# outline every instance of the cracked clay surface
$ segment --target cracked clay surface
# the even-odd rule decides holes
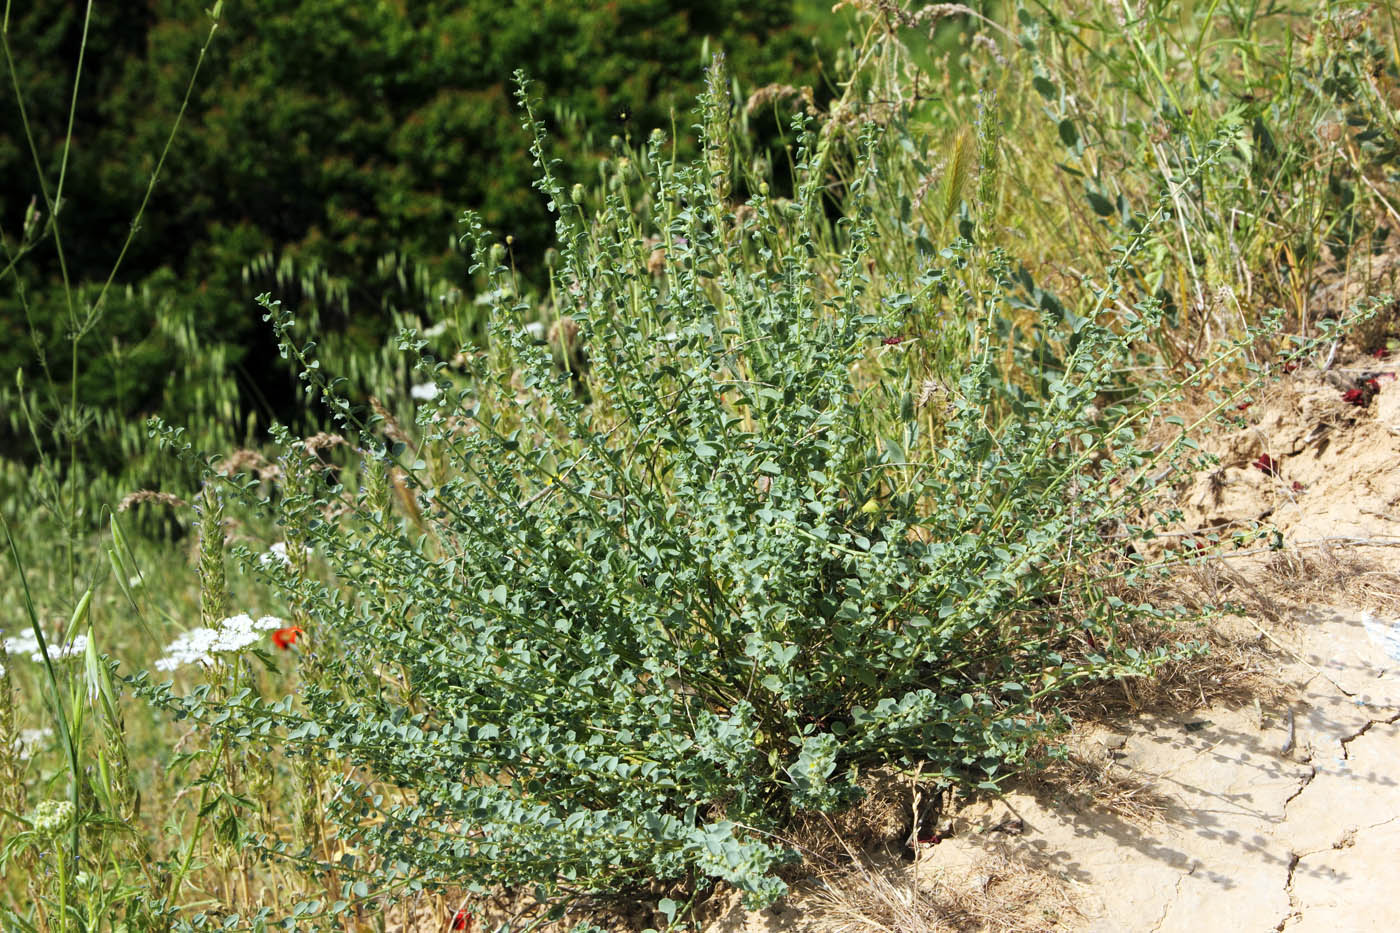
[[[1150,789],[1160,817],[1134,821],[1089,801],[1014,793],[959,815],[967,832],[947,842],[970,850],[991,847],[1045,868],[1074,890],[1080,916],[1058,918],[1044,929],[1152,933],[1283,930],[1289,933],[1353,933],[1400,930],[1400,899],[1396,899],[1395,872],[1400,856],[1400,664],[1367,640],[1362,617],[1331,611],[1308,621],[1297,660],[1283,665],[1277,676],[1292,688],[1275,707],[1211,707],[1179,717],[1142,715],[1097,738],[1122,778]],[[1018,839],[993,841],[977,828],[1003,819],[1009,809],[1026,827]]]

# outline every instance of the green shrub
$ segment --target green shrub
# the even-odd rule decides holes
[[[587,400],[522,328],[525,305],[493,307],[494,355],[477,359],[465,385],[444,363],[421,363],[441,393],[419,410],[417,444],[385,444],[293,335],[293,314],[263,298],[285,349],[365,452],[360,483],[336,480],[283,431],[285,484],[273,508],[293,550],[308,544],[334,574],[325,582],[297,567],[268,568],[308,628],[298,695],[281,701],[240,694],[230,705],[147,685],[149,696],[242,742],[273,736],[337,774],[329,808],[345,843],[372,855],[358,867],[367,883],[533,887],[543,901],[636,890],[652,882],[684,882],[691,893],[723,879],[763,903],[781,894],[782,829],[796,810],[838,808],[854,799],[860,771],[880,765],[922,769],[925,780],[993,786],[1058,725],[1053,699],[1076,681],[1145,672],[1156,661],[1116,642],[1119,625],[1158,618],[1166,611],[1120,598],[1142,569],[1120,556],[1150,530],[1109,519],[1143,514],[1151,470],[1170,472],[1179,448],[1140,448],[1133,429],[1152,403],[1097,406],[1133,345],[1161,319],[1154,307],[1090,318],[1042,316],[1040,327],[1068,348],[1061,370],[1030,390],[1015,387],[999,367],[1002,306],[985,294],[988,318],[969,321],[973,351],[959,383],[920,394],[889,343],[913,298],[865,299],[871,219],[861,205],[881,166],[867,158],[853,186],[852,218],[838,224],[845,252],[835,280],[823,281],[810,234],[823,177],[810,171],[815,135],[799,150],[796,201],[757,196],[740,212],[722,202],[708,162],[671,166],[659,134],[650,141],[654,213],[668,257],[660,270],[621,196],[590,222],[549,170],[540,186],[560,215],[559,292],[586,350]],[[991,282],[1009,276],[1004,259],[959,243],[946,264],[984,263]],[[954,277],[930,265],[919,284],[970,303]],[[499,255],[473,216],[467,236],[479,263]],[[900,402],[885,413],[869,399],[893,385]],[[508,268],[485,270],[507,295]],[[992,405],[1011,405],[1014,417],[989,421]],[[421,354],[425,344],[408,330],[402,348]],[[346,903],[372,895],[345,882]],[[288,842],[262,841],[284,855],[301,851]],[[861,145],[869,153],[879,129],[868,125]],[[710,116],[705,147],[721,132]]]

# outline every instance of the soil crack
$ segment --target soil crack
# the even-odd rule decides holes
[[[1370,720],[1353,735],[1340,739],[1343,752],[1343,759],[1350,760],[1350,743],[1362,737],[1373,727],[1377,725],[1388,725],[1400,722],[1400,711],[1388,718]]]
[[[1285,885],[1285,892],[1288,898],[1289,910],[1274,929],[1283,932],[1290,922],[1300,916],[1293,890],[1294,877],[1297,867],[1303,856],[1292,852],[1288,864]]]
[[[1287,820],[1287,811],[1289,804],[1305,791],[1317,776],[1317,770],[1316,766],[1309,764],[1305,773],[1300,775],[1300,783],[1296,790],[1286,798],[1283,804],[1283,819]]]
[[[1164,905],[1161,915],[1154,924],[1152,928],[1152,933],[1157,933],[1165,922],[1171,910],[1172,906],[1180,900],[1182,884],[1189,877],[1193,875],[1199,865],[1194,862],[1187,871],[1178,874],[1175,884],[1173,893]]]

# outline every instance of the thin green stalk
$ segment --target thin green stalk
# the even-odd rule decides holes
[[[45,669],[48,689],[45,694],[69,764],[70,774],[70,799],[73,809],[69,856],[73,865],[77,865],[80,852],[80,791],[83,774],[78,760],[76,737],[69,728],[70,720],[58,683],[52,657],[32,599],[24,566],[7,520],[0,514],[0,519],[21,586],[26,611],[35,636]],[[74,613],[74,621],[79,623],[86,614],[93,594],[90,589],[83,597]],[[66,901],[65,873],[68,861],[59,859],[60,895]]]

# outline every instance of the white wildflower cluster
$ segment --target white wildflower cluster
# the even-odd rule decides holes
[[[4,655],[38,654],[38,644],[37,639],[32,630],[24,629],[18,635],[5,639],[3,643]]]
[[[36,746],[52,737],[53,733],[52,729],[46,728],[22,729],[16,739],[16,751],[20,759],[25,760],[30,758]]]
[[[431,383],[414,384],[410,390],[411,397],[417,400],[424,401],[429,401],[435,399],[439,393],[438,385]]]
[[[284,541],[280,541],[271,545],[266,553],[259,555],[258,561],[262,566],[267,567],[277,564],[290,568],[292,564],[288,543]],[[309,548],[305,548],[303,552],[309,556],[311,552]]]
[[[66,800],[44,800],[37,805],[30,818],[33,831],[41,836],[54,836],[68,829],[72,824],[76,811],[73,804]]]
[[[195,663],[212,664],[218,654],[240,651],[261,639],[264,632],[284,627],[284,620],[271,616],[263,616],[255,620],[246,613],[222,619],[217,628],[200,627],[184,633],[167,646],[165,655],[154,663],[155,669],[162,671],[172,671],[182,666]]]
[[[44,659],[44,653],[40,648],[37,637],[32,630],[22,630],[18,635],[4,639],[3,647],[5,655],[13,655],[28,654],[32,661],[38,663]],[[84,654],[87,646],[87,636],[78,634],[71,642],[65,643],[49,638],[47,645],[48,658],[52,661],[62,661]]]

